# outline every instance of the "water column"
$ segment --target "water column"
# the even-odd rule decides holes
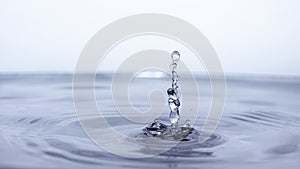
[[[170,65],[170,67],[172,71],[172,87],[167,90],[167,93],[169,97],[168,102],[170,110],[169,119],[173,127],[178,125],[180,118],[179,110],[180,102],[179,98],[178,89],[179,88],[177,84],[179,78],[177,73],[176,70],[178,64],[179,58],[180,60],[180,55],[178,51],[175,51],[171,53],[172,62]]]

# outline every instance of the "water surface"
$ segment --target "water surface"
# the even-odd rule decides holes
[[[288,76],[227,76],[227,98],[223,117],[219,126],[209,142],[201,144],[195,141],[196,137],[184,142],[168,152],[152,158],[138,159],[125,158],[114,155],[102,150],[89,139],[82,129],[75,113],[72,95],[72,74],[0,74],[0,168],[28,168],[32,169],[63,168],[145,168],[242,168],[279,168],[298,169],[300,165],[300,107],[299,103],[300,97],[300,78]],[[132,123],[119,116],[111,99],[111,74],[98,74],[96,81],[96,98],[111,125],[121,132],[134,137],[145,125]],[[141,110],[149,109],[150,104],[148,99],[144,99],[148,92],[153,86],[167,89],[170,84],[168,77],[159,77],[151,78],[138,78],[131,89],[133,94],[133,106]],[[197,75],[197,81],[200,87],[200,104],[201,110],[195,127],[200,129],[206,113],[209,109],[209,105],[211,96],[208,79]],[[186,81],[192,80],[181,78]]]

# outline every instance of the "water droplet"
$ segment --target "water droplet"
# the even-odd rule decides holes
[[[171,55],[172,60],[174,61],[178,61],[180,58],[180,53],[177,51],[173,51]]]

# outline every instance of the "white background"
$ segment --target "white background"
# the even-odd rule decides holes
[[[299,33],[300,27],[300,1],[294,0],[212,0],[207,1],[193,0],[153,0],[149,1],[133,0],[80,1],[72,0],[28,0],[24,1],[0,0],[0,72],[48,71],[61,72],[72,72],[82,49],[86,43],[96,32],[109,23],[126,16],[143,13],[159,13],[172,15],[185,20],[197,27],[209,40],[217,52],[226,73],[248,73],[271,74],[285,74],[300,75],[300,37]],[[109,62],[107,68],[115,66],[113,62]],[[193,65],[193,61],[186,58],[186,62]]]

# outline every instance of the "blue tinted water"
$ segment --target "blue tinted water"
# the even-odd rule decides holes
[[[144,168],[242,168],[281,168],[296,169],[300,168],[300,81],[300,77],[258,76],[227,76],[227,100],[222,120],[212,139],[205,145],[196,143],[192,140],[185,142],[181,148],[175,149],[155,157],[142,159],[133,159],[116,156],[102,150],[91,141],[82,130],[75,113],[72,95],[72,74],[0,74],[0,168],[28,168],[32,169],[55,168]],[[111,125],[116,127],[120,132],[131,134],[139,132],[138,128],[143,128],[145,125],[131,123],[117,116],[111,100],[110,86],[111,74],[98,74],[96,81],[96,88],[97,100],[103,107],[105,114]],[[168,78],[162,77],[154,78],[141,78],[136,81],[133,92],[137,102],[135,106],[139,109],[149,109],[149,103],[147,99],[143,99],[148,94],[143,92],[154,86],[170,86]],[[199,114],[204,114],[209,108],[210,96],[208,79],[198,75],[197,80],[200,86],[201,101],[201,110]],[[195,127],[200,127],[203,116],[201,116]],[[191,79],[180,79],[187,81]]]

